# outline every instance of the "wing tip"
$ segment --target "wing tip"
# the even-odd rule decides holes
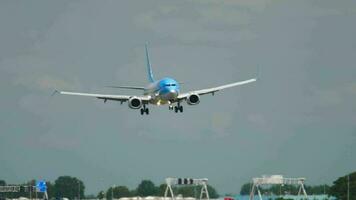
[[[56,90],[55,89],[51,95],[51,97],[52,97],[58,93],[60,94],[60,91]]]

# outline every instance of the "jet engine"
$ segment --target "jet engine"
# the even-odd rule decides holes
[[[186,100],[189,105],[194,105],[199,104],[200,100],[200,96],[197,94],[189,94],[191,95],[187,96],[187,100]]]
[[[137,97],[134,96],[132,97],[128,100],[128,104],[131,109],[138,109],[142,107],[142,103],[141,99],[140,99]]]

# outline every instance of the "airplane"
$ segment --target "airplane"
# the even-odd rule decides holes
[[[146,87],[128,86],[110,86],[108,87],[116,88],[138,90],[143,91],[143,95],[136,95],[138,96],[130,95],[102,94],[87,93],[83,93],[64,91],[55,91],[55,93],[59,93],[63,95],[73,95],[80,96],[93,97],[104,100],[104,104],[109,100],[114,101],[118,101],[122,104],[124,102],[128,102],[129,108],[134,109],[140,109],[141,115],[149,115],[149,110],[147,107],[148,104],[157,105],[155,106],[165,105],[169,105],[169,110],[174,110],[176,114],[179,112],[183,113],[183,107],[180,102],[186,101],[188,105],[196,105],[200,103],[200,99],[202,95],[211,94],[213,95],[217,92],[225,89],[250,83],[255,82],[258,78],[254,78],[243,81],[236,82],[215,87],[197,90],[190,91],[183,93],[180,92],[181,87],[179,82],[172,78],[167,77],[157,80],[154,78],[149,55],[147,42],[145,45],[146,63],[148,79],[149,83]]]

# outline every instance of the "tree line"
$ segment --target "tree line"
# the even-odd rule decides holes
[[[75,199],[96,198],[103,199],[117,199],[123,197],[128,197],[139,196],[143,197],[150,196],[163,196],[166,188],[166,184],[162,184],[157,187],[151,180],[145,180],[141,181],[139,185],[134,189],[130,190],[127,186],[120,185],[111,187],[103,191],[100,191],[96,196],[92,195],[85,196],[85,185],[82,181],[75,177],[67,176],[60,176],[53,182],[46,182],[47,186],[47,191],[49,199],[58,199],[62,198]],[[36,180],[32,180],[22,184],[20,184],[21,188],[20,192],[13,193],[11,192],[4,193],[0,193],[0,199],[9,198],[17,198],[22,197],[35,198],[35,196],[42,198],[43,193],[37,193],[33,190],[29,191],[24,188],[33,188],[36,184]],[[201,186],[194,187],[192,186],[182,186],[178,187],[174,187],[173,191],[175,195],[181,194],[184,197],[199,197],[201,188]],[[216,198],[219,196],[215,188],[209,185],[208,186],[208,190],[210,198]],[[4,180],[0,180],[0,186],[7,186],[6,182]]]
[[[330,186],[326,184],[313,186],[305,185],[305,189],[308,195],[320,195],[325,194],[329,196],[333,196],[340,200],[347,200],[347,190],[348,186],[347,185],[349,181],[350,200],[356,200],[356,171],[347,175],[340,177],[334,181],[332,185]],[[272,185],[274,186],[264,188],[260,188],[261,194],[276,195],[281,195],[290,194],[295,195],[298,193],[299,187],[294,185]],[[241,186],[240,195],[249,195],[252,188],[252,183],[246,183]],[[257,195],[257,190],[256,193]]]
[[[134,189],[130,190],[127,186],[119,185],[99,192],[96,196],[92,195],[88,196],[91,198],[107,199],[138,196],[144,197],[149,196],[163,196],[166,188],[166,184],[162,184],[157,186],[150,180],[144,180]],[[315,195],[326,194],[330,196],[333,196],[340,200],[347,200],[347,195],[348,181],[349,183],[349,190],[350,200],[356,200],[356,171],[347,175],[340,177],[336,180],[335,180],[331,186],[327,185],[320,185],[312,186],[306,185],[305,189],[308,195]],[[60,176],[53,182],[47,182],[47,192],[50,199],[58,199],[62,198],[75,199],[81,199],[88,198],[85,194],[85,186],[84,182],[75,177],[67,176]],[[42,194],[29,189],[36,185],[36,180],[32,180],[19,185],[20,186],[20,191],[15,193],[10,192],[0,193],[0,199],[9,198],[30,197],[34,198],[36,197],[41,198]],[[276,195],[293,194],[297,194],[299,189],[297,186],[289,185],[279,186],[278,184],[270,187],[260,189],[263,194],[272,194]],[[173,191],[175,195],[181,194],[184,197],[199,197],[201,188],[201,186],[194,187],[190,186],[181,186],[179,187],[174,187]],[[252,187],[252,183],[247,183],[241,186],[240,195],[249,195]],[[208,189],[210,198],[216,198],[220,196],[214,187],[208,185]],[[7,186],[6,181],[0,179],[0,186]]]
[[[83,198],[85,197],[85,187],[84,182],[75,177],[65,176],[60,176],[53,182],[55,183],[50,182],[46,182],[47,188],[47,192],[49,199],[53,198],[57,199],[65,197],[70,199]],[[0,199],[4,199],[6,198],[10,199],[22,197],[33,198],[43,198],[43,193],[37,192],[35,187],[36,183],[35,179],[24,183],[16,185],[21,187],[19,192],[10,192],[0,193]],[[13,184],[6,184],[6,181],[0,179],[0,186],[8,186],[6,185],[16,186]]]
[[[101,199],[105,197],[107,199],[113,199],[111,198],[117,199],[123,197],[128,197],[139,196],[143,197],[150,196],[164,196],[165,191],[167,186],[166,184],[162,184],[156,187],[152,181],[148,180],[143,180],[134,190],[130,190],[125,186],[119,186],[111,187],[105,191],[100,191],[97,196],[97,198]],[[172,188],[175,195],[181,195],[184,197],[193,197],[198,198],[201,190],[201,186],[181,186]],[[215,188],[209,185],[207,185],[210,198],[218,198],[219,196]]]

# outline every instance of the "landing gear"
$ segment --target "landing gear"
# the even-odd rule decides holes
[[[141,115],[145,115],[143,114],[149,115],[149,109],[147,108],[146,107],[144,104],[143,108],[140,109],[140,111]]]
[[[173,110],[174,107],[171,105],[169,105],[169,110]]]
[[[174,109],[175,113],[181,112],[182,114],[183,110],[183,106],[179,105],[181,104],[179,102],[177,106],[174,106]],[[173,107],[172,105],[172,109],[173,111]]]

